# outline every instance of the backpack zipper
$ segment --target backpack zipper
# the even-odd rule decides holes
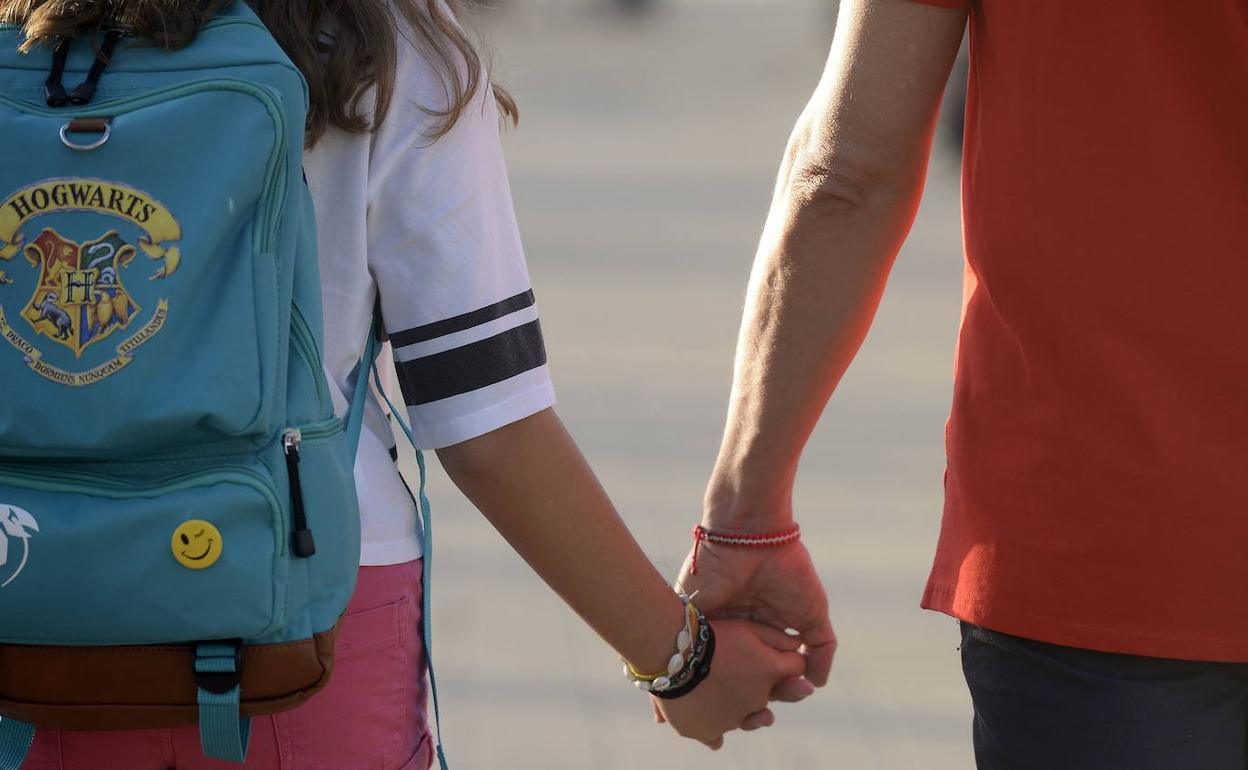
[[[296,428],[288,428],[283,432],[282,441],[289,479],[292,517],[292,547],[294,555],[303,558],[312,557],[316,552],[313,534],[308,525],[304,505],[299,467],[300,457],[300,446],[302,442],[302,432]]]
[[[221,482],[246,485],[262,495],[268,502],[273,513],[272,520],[276,537],[276,556],[285,555],[286,544],[280,534],[285,528],[280,514],[282,509],[272,482],[257,471],[246,466],[232,465],[218,466],[209,470],[193,471],[151,481],[124,481],[112,475],[84,470],[70,470],[64,466],[49,468],[45,466],[4,464],[0,466],[0,481],[50,492],[81,492],[83,487],[89,489],[87,493],[115,499],[122,499],[160,496]]]

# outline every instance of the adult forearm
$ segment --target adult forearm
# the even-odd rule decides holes
[[[437,453],[451,479],[545,581],[620,654],[639,668],[647,671],[662,669],[675,650],[675,636],[683,622],[683,606],[631,535],[574,442],[552,409]]]
[[[921,174],[900,181],[877,178],[840,159],[835,148],[821,151],[811,133],[799,127],[791,144],[752,273],[736,356],[734,381],[722,447],[706,497],[707,524],[742,529],[770,528],[790,518],[789,500],[800,454],[828,399],[864,339],[882,295],[887,274],[911,224],[921,188]]]

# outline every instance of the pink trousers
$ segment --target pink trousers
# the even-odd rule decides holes
[[[432,742],[425,723],[426,681],[425,657],[419,627],[422,606],[421,561],[397,565],[361,568],[358,584],[339,633],[335,671],[328,687],[299,709],[272,716],[253,719],[247,763],[242,766],[205,759],[201,754],[197,728],[104,732],[69,732],[39,731],[23,770],[428,770],[432,763]]]

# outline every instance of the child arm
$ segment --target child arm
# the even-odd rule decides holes
[[[484,435],[438,451],[439,460],[454,483],[528,563],[605,641],[641,671],[664,669],[674,650],[675,633],[683,626],[683,604],[645,556],[554,411],[549,409]]]
[[[452,480],[535,571],[611,646],[640,671],[662,671],[675,650],[675,634],[684,624],[684,605],[642,552],[553,409],[548,409],[487,434],[438,451],[439,459]],[[663,703],[664,716],[680,734],[718,749],[724,732],[740,727],[750,717],[753,726],[771,723],[766,704],[773,685],[802,674],[805,662],[795,651],[798,643],[777,632],[740,621],[715,622],[720,645],[707,680],[687,696]]]

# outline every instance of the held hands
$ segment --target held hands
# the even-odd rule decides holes
[[[826,595],[805,545],[799,541],[775,548],[737,548],[702,542],[698,551],[696,575],[692,569],[692,552],[684,563],[678,583],[679,590],[689,594],[696,593],[699,607],[711,618],[744,618],[777,629],[794,629],[800,633],[801,653],[806,659],[804,678],[816,686],[826,685],[836,648],[836,637],[830,622]]]
[[[716,647],[709,676],[689,694],[670,700],[653,699],[656,721],[669,723],[680,735],[700,741],[712,749],[719,749],[723,744],[723,733],[739,728],[749,730],[770,726],[775,718],[767,707],[769,699],[800,700],[814,689],[800,678],[807,667],[805,660],[798,652],[800,640],[775,629],[738,619],[726,619],[711,623],[715,631]]]
[[[709,676],[702,686],[682,699],[655,702],[656,721],[670,723],[683,736],[697,739],[714,750],[723,746],[723,733],[738,727],[747,731],[775,723],[767,700],[798,702],[827,682],[837,642],[829,619],[826,595],[806,547],[799,541],[773,548],[739,548],[707,542],[698,543],[684,563],[678,583],[679,591],[697,596],[698,603],[724,639]],[[795,629],[799,636],[790,636],[781,629]]]

